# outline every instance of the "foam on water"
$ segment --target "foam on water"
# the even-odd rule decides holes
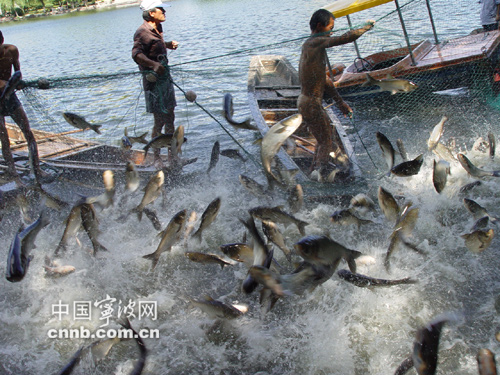
[[[497,238],[481,255],[468,251],[459,235],[468,232],[474,221],[457,194],[459,187],[472,180],[457,162],[453,162],[449,184],[439,196],[431,185],[432,159],[427,153],[420,174],[409,178],[391,177],[373,181],[366,192],[375,201],[378,184],[420,208],[419,217],[411,241],[429,254],[425,257],[401,246],[391,257],[392,271],[389,275],[382,264],[393,227],[382,217],[379,208],[371,217],[376,223],[363,225],[359,231],[355,226],[333,226],[328,216],[341,207],[322,203],[306,207],[296,216],[310,223],[306,228],[307,234],[328,234],[337,241],[376,260],[359,265],[358,272],[369,276],[390,279],[409,277],[418,279],[419,283],[371,290],[356,287],[335,276],[312,292],[281,299],[270,313],[262,315],[256,293],[246,296],[240,290],[247,269],[239,264],[223,268],[191,262],[183,254],[186,250],[182,240],[162,256],[155,270],[151,272],[151,262],[141,257],[155,250],[159,241],[151,224],[146,217],[140,223],[133,213],[124,224],[116,221],[123,211],[133,207],[142,199],[139,193],[124,206],[117,206],[98,212],[102,233],[99,239],[110,250],[90,257],[90,243],[83,232],[79,235],[83,248],[72,242],[60,263],[76,266],[76,273],[57,279],[47,278],[42,267],[44,254],[51,255],[61,236],[67,211],[60,213],[51,212],[51,224],[41,231],[36,241],[35,257],[24,280],[19,283],[3,282],[0,332],[6,341],[0,352],[3,373],[31,374],[58,371],[80,346],[89,344],[92,340],[74,339],[48,339],[48,329],[85,327],[94,332],[102,323],[99,309],[94,308],[92,319],[75,321],[70,314],[59,319],[52,312],[52,306],[60,301],[71,305],[75,301],[101,301],[108,296],[122,302],[122,307],[129,301],[157,301],[158,319],[131,320],[135,329],[154,328],[160,331],[160,339],[144,339],[149,352],[145,373],[238,373],[391,374],[411,351],[415,331],[437,315],[449,311],[459,311],[465,314],[465,323],[445,326],[441,336],[438,373],[470,374],[476,371],[475,355],[480,347],[498,349],[494,336],[500,320],[494,307],[499,286]],[[266,203],[250,195],[240,184],[234,169],[240,162],[222,158],[209,179],[204,171],[181,185],[168,187],[165,207],[159,198],[153,205],[164,227],[177,211],[185,209],[198,212],[197,228],[203,211],[216,196],[222,197],[221,209],[215,222],[204,231],[202,243],[189,239],[188,250],[221,254],[217,247],[223,244],[241,241],[244,230],[238,219],[246,217],[247,209]],[[116,343],[108,356],[95,366],[89,356],[84,358],[75,373],[124,374],[131,370],[139,353],[133,341]],[[189,304],[190,298],[197,298],[208,295],[228,303],[249,304],[248,314],[217,327],[207,315]],[[498,197],[498,180],[491,178],[467,194],[495,216]],[[2,239],[2,258],[6,259],[11,238],[20,220],[13,217],[5,221]],[[491,162],[483,152],[468,153],[473,162],[488,170],[500,169],[500,161]],[[296,227],[279,225],[289,246],[301,239]],[[281,251],[275,248],[275,256],[282,265],[291,270]],[[272,204],[285,204],[287,197],[277,192]],[[259,172],[253,171],[251,175],[259,179]]]

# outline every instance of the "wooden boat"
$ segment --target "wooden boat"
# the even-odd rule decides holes
[[[297,101],[300,91],[298,72],[285,57],[274,55],[261,55],[252,57],[250,64],[248,80],[248,94],[251,113],[262,135],[266,133],[272,125],[298,112]],[[276,156],[282,170],[292,171],[298,170],[297,179],[306,182],[309,178],[311,165],[317,142],[312,135],[301,127],[289,138],[294,142],[294,147],[282,147]],[[351,143],[341,123],[330,106],[327,110],[334,130],[334,150],[337,162],[340,170],[335,177],[334,182],[346,181],[351,180],[361,175],[355,157]]]
[[[363,58],[355,44],[358,55],[354,62],[334,77],[335,85],[342,97],[351,100],[382,95],[386,97],[392,94],[387,91],[383,91],[377,86],[362,86],[368,81],[367,74],[377,80],[383,80],[389,78],[394,78],[410,80],[419,87],[415,90],[401,95],[425,95],[434,92],[464,87],[483,90],[486,88],[498,92],[499,87],[500,31],[497,30],[485,33],[475,30],[469,35],[440,42],[435,29],[429,1],[427,3],[428,11],[434,35],[434,40],[424,40],[417,43],[410,44],[404,21],[398,1],[394,0],[396,9],[399,13],[402,29],[406,39],[407,47],[371,54]],[[336,18],[346,16],[350,24],[349,14],[387,3],[393,0],[339,0],[324,8],[331,12]]]
[[[53,133],[35,129],[31,129],[37,142],[39,156],[42,164],[55,169],[66,177],[72,179],[90,181],[95,178],[102,179],[102,173],[106,170],[111,170],[116,174],[125,172],[127,160],[134,162],[139,173],[147,175],[157,171],[153,164],[153,153],[151,152],[145,157],[144,151],[135,149],[127,150],[114,146],[77,138],[71,135],[82,131],[77,130],[61,133]],[[11,144],[11,150],[20,171],[27,170],[26,163],[29,154],[27,143],[21,130],[16,125],[6,124]],[[165,161],[167,155],[162,155]],[[193,162],[193,159],[187,161]]]

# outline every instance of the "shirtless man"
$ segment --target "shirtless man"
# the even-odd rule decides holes
[[[299,75],[301,86],[301,93],[298,99],[298,109],[303,117],[303,123],[313,135],[318,143],[312,166],[312,170],[327,166],[333,147],[333,130],[328,116],[322,105],[323,96],[325,92],[334,99],[338,107],[345,116],[349,115],[352,111],[349,105],[343,101],[334,86],[332,81],[327,82],[327,78],[325,73],[327,61],[326,48],[353,42],[374,26],[375,21],[370,20],[361,28],[350,31],[340,36],[331,37],[335,19],[331,12],[321,8],[313,14],[310,21],[311,36],[305,41],[302,47],[302,52],[299,64]]]
[[[3,157],[7,165],[7,174],[15,180],[16,184],[22,185],[21,180],[16,170],[13,157],[10,148],[10,144],[5,122],[5,116],[10,116],[19,127],[23,133],[28,145],[30,161],[34,171],[36,183],[40,185],[43,179],[47,174],[40,170],[37,144],[32,132],[31,133],[29,122],[26,114],[20,102],[15,93],[12,93],[8,99],[4,101],[0,101],[0,138]],[[0,94],[2,93],[8,81],[11,77],[13,68],[15,72],[20,71],[19,52],[16,46],[8,44],[4,44],[4,37],[0,30]]]

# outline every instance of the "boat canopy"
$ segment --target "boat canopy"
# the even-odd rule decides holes
[[[393,1],[391,0],[338,0],[333,3],[324,7],[324,8],[332,13],[336,18],[341,17],[364,10],[384,4]]]

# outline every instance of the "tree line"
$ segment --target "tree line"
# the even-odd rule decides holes
[[[1,16],[4,17],[16,18],[31,15],[55,13],[61,13],[73,9],[95,5],[98,0],[0,0],[0,6]]]

